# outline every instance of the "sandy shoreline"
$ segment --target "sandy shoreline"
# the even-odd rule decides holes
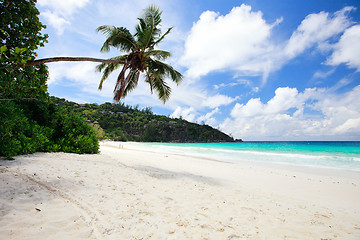
[[[40,153],[16,157],[15,161],[0,161],[0,239],[320,239],[360,239],[360,173],[351,171],[290,169],[247,164],[232,164],[185,156],[149,152],[128,147],[118,148],[118,144],[109,142],[101,144],[101,154],[93,155],[82,155],[58,153]]]

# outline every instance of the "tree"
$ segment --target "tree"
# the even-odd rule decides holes
[[[126,54],[111,59],[113,59],[123,63],[103,63],[97,66],[97,70],[103,73],[99,86],[100,90],[104,81],[112,72],[122,66],[122,68],[118,76],[114,91],[114,100],[118,102],[122,98],[123,98],[137,86],[140,74],[145,73],[145,80],[149,85],[152,93],[154,89],[158,93],[158,97],[164,102],[169,99],[171,89],[164,79],[168,77],[173,81],[178,84],[182,81],[182,75],[171,66],[161,61],[172,55],[169,52],[156,49],[155,48],[173,28],[169,28],[162,36],[160,27],[161,21],[161,16],[162,12],[156,7],[152,5],[144,11],[142,16],[138,18],[139,22],[136,28],[136,32],[133,36],[127,28],[104,25],[99,27],[97,31],[102,32],[107,38],[101,49],[102,53],[110,51],[110,46],[118,49]]]
[[[47,88],[46,83],[48,75],[47,69],[45,65],[38,65],[34,67],[20,67],[12,70],[11,66],[15,64],[20,66],[25,64],[30,61],[35,59],[37,55],[34,51],[40,46],[44,46],[48,36],[41,33],[41,30],[46,27],[40,22],[38,17],[39,13],[35,6],[36,0],[30,0],[27,1],[23,0],[13,1],[9,0],[0,0],[0,35],[1,39],[0,56],[0,100],[37,99],[43,99],[46,95]]]
[[[127,28],[104,25],[96,29],[107,37],[101,49],[102,53],[110,51],[110,47],[116,48],[125,54],[109,59],[103,59],[83,57],[58,57],[42,59],[27,62],[22,65],[20,64],[12,65],[12,68],[18,68],[22,66],[32,66],[44,63],[63,61],[82,61],[103,62],[95,68],[103,74],[99,86],[101,91],[103,83],[113,71],[123,66],[118,76],[114,91],[114,100],[118,102],[122,98],[126,97],[129,92],[136,88],[141,73],[145,74],[145,80],[150,86],[151,93],[155,91],[164,103],[170,98],[171,89],[165,80],[168,77],[178,85],[182,80],[182,75],[171,66],[161,61],[171,56],[170,52],[154,49],[170,32],[172,28],[170,28],[163,34],[161,34],[161,18],[162,10],[152,5],[143,11],[143,15],[138,19],[139,23],[136,27],[136,32],[133,36]]]

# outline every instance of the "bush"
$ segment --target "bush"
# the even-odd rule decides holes
[[[41,151],[59,152],[58,151],[77,153],[98,153],[99,149],[99,144],[95,132],[80,115],[73,112],[67,112],[64,108],[56,107],[54,103],[45,101],[32,101],[28,102],[2,101],[0,104],[0,155],[10,159],[13,156]]]
[[[1,133],[0,142],[0,155],[7,157],[28,153],[32,153],[43,147],[47,144],[48,140],[46,134],[45,129],[41,128],[36,122],[32,121],[26,117],[23,110],[14,102],[10,101],[0,103],[0,135]]]
[[[65,108],[59,108],[59,109],[54,120],[54,127],[55,131],[52,137],[52,141],[59,146],[60,150],[64,152],[83,153],[97,153],[99,150],[99,146],[98,139],[95,132],[91,126],[78,114],[72,111],[68,113]]]

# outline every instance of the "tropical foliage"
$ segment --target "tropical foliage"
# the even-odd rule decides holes
[[[49,101],[5,101],[0,103],[0,155],[9,158],[13,156],[41,151],[44,152],[54,152],[91,153],[97,153],[99,148],[98,140],[94,131],[79,114],[57,106],[53,103]]]
[[[38,17],[39,13],[35,6],[36,0],[20,0],[14,1],[0,0],[0,34],[1,38],[0,57],[0,155],[9,158],[16,155],[30,153],[38,151],[59,151],[81,153],[98,153],[99,144],[94,131],[79,114],[67,110],[52,103],[49,97],[46,84],[48,73],[47,67],[43,65],[13,68],[17,64],[23,65],[35,58],[36,54],[35,50],[46,42],[47,35],[42,35],[41,31],[45,26],[41,24]]]
[[[41,30],[46,27],[40,23],[38,16],[39,12],[35,6],[36,1],[32,0],[28,1],[22,0],[16,1],[0,0],[0,14],[1,18],[0,25],[0,35],[1,39],[0,56],[0,99],[42,99],[46,97],[47,88],[45,83],[48,76],[47,68],[43,65],[39,65],[31,68],[23,68],[11,69],[12,64],[23,64],[34,59],[37,55],[35,51],[39,46],[44,46],[48,36],[41,33]]]
[[[101,49],[102,53],[110,51],[110,47],[114,47],[125,54],[111,59],[119,61],[114,63],[103,63],[97,66],[97,70],[103,73],[99,86],[100,90],[104,82],[112,72],[122,66],[122,68],[118,76],[114,91],[114,100],[118,102],[122,98],[123,98],[138,85],[140,73],[144,73],[145,82],[149,83],[151,92],[156,91],[159,98],[164,102],[169,99],[171,89],[164,79],[169,78],[178,85],[182,80],[182,75],[171,66],[162,61],[172,55],[166,51],[156,49],[156,46],[163,40],[165,36],[169,34],[172,28],[169,28],[163,35],[161,32],[161,16],[162,12],[156,6],[150,6],[144,12],[142,16],[138,18],[139,22],[136,28],[136,32],[133,36],[129,30],[123,27],[119,27],[104,25],[96,29],[107,37]]]

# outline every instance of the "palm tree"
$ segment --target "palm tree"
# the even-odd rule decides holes
[[[182,80],[182,75],[172,67],[162,61],[172,55],[166,51],[155,49],[156,45],[158,45],[171,30],[171,27],[163,34],[161,34],[160,23],[161,25],[161,16],[162,12],[156,7],[152,5],[145,9],[142,16],[138,18],[139,22],[136,28],[136,32],[133,36],[126,28],[104,25],[97,28],[97,31],[102,33],[107,37],[101,49],[102,53],[110,51],[110,47],[116,48],[126,54],[109,59],[115,62],[104,62],[96,67],[96,70],[103,73],[99,86],[101,91],[103,83],[111,73],[120,67],[122,68],[118,76],[114,90],[114,100],[118,102],[122,98],[123,98],[138,85],[140,74],[144,73],[144,79],[150,86],[151,93],[157,92],[159,99],[165,103],[170,98],[171,89],[165,80],[168,77],[178,85]]]
[[[171,89],[165,80],[168,77],[178,85],[182,80],[182,74],[177,71],[172,67],[162,61],[171,56],[170,52],[156,49],[155,48],[173,28],[169,28],[162,36],[160,27],[162,10],[152,5],[144,10],[142,17],[138,18],[139,23],[136,27],[136,32],[133,36],[126,28],[104,25],[97,28],[97,32],[102,32],[107,37],[101,49],[102,53],[110,51],[110,47],[116,48],[126,54],[108,59],[102,59],[86,57],[56,57],[40,59],[29,61],[25,64],[21,65],[14,64],[0,68],[7,68],[14,69],[26,66],[32,66],[51,62],[68,61],[81,61],[102,62],[96,68],[96,70],[103,73],[99,86],[101,91],[103,83],[113,71],[122,66],[122,70],[118,76],[114,91],[114,100],[118,102],[122,98],[123,98],[136,87],[141,73],[145,74],[145,80],[150,86],[151,94],[155,90],[158,94],[159,99],[165,103],[170,98]]]

